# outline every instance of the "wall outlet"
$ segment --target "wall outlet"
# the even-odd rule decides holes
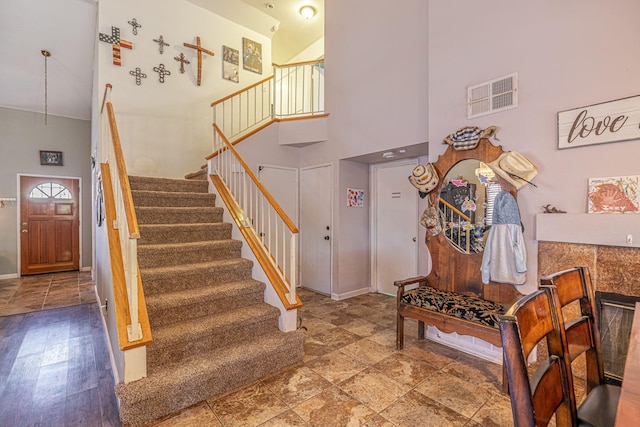
[[[632,234],[628,234],[626,240],[627,245],[632,245],[633,243],[633,238]]]

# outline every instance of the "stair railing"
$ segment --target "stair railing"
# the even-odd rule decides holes
[[[110,101],[112,86],[107,83],[101,109],[102,121],[102,134],[100,140],[98,156],[103,177],[105,204],[111,259],[111,264],[118,329],[119,344],[122,350],[148,344],[151,340],[150,331],[138,269],[137,254],[137,239],[141,238],[136,215],[113,105]],[[104,110],[106,106],[106,118]]]
[[[275,121],[289,119],[295,117],[306,117],[324,114],[324,60],[317,60],[283,65],[273,64],[273,75],[250,86],[216,101],[211,104],[213,111],[213,121],[230,141],[234,141],[252,134]]]
[[[214,123],[214,145],[217,149],[209,158],[213,182],[249,244],[259,245],[258,251],[252,249],[269,277],[272,272],[271,282],[287,310],[301,306],[296,295],[297,261],[297,252],[296,245],[298,229],[273,197],[260,181],[218,126]]]
[[[440,209],[443,214],[443,234],[456,248],[465,253],[471,253],[471,232],[473,231],[474,227],[471,222],[471,218],[460,211],[455,207],[443,199],[439,197]]]

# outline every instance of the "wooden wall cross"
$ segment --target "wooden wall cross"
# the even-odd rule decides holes
[[[120,29],[116,27],[112,26],[112,33],[110,36],[106,34],[99,33],[99,40],[105,42],[112,44],[113,64],[117,66],[121,66],[121,52],[120,48],[132,49],[132,43],[128,41],[120,39]]]
[[[197,50],[197,59],[198,63],[197,70],[197,85],[200,86],[201,84],[202,57],[203,52],[214,57],[214,53],[202,47],[201,44],[200,38],[198,35],[196,38],[196,45],[185,43],[183,43],[185,47],[191,48]]]

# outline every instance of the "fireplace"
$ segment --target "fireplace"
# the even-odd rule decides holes
[[[612,383],[620,383],[623,374],[635,304],[640,298],[640,248],[577,243],[538,241],[538,272],[541,277],[576,266],[585,266],[589,268],[594,289],[596,293],[596,308],[599,314],[603,355],[607,380]],[[578,366],[573,370],[579,377],[584,367]]]
[[[622,382],[634,313],[635,303],[640,300],[640,297],[632,297],[614,293],[596,291],[596,305],[599,316],[604,368],[607,382],[618,385]]]

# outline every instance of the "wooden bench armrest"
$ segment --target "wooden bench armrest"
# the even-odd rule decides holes
[[[410,285],[417,283],[420,283],[420,286],[427,283],[427,277],[425,276],[417,276],[419,277],[410,278],[402,280],[396,281],[394,282],[394,286],[398,287],[400,292],[400,290],[404,291],[404,287]]]

